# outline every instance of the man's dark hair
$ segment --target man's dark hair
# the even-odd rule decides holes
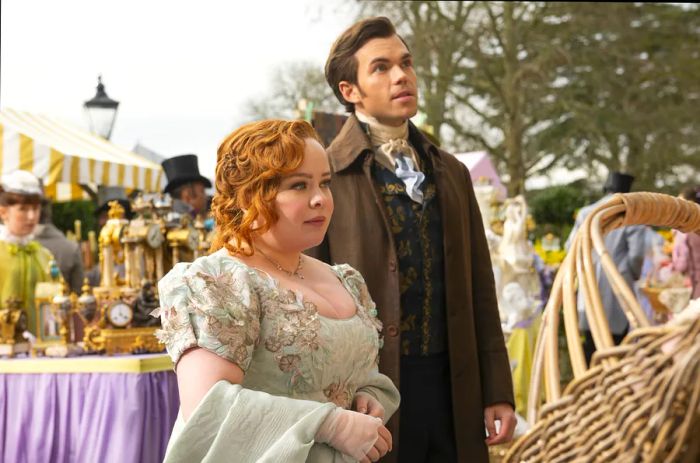
[[[358,64],[355,53],[369,41],[376,38],[387,38],[396,35],[408,46],[403,39],[398,35],[392,22],[387,17],[374,17],[362,20],[354,24],[340,35],[331,48],[325,67],[325,73],[326,79],[338,100],[343,104],[348,112],[354,112],[354,104],[346,101],[339,90],[339,83],[345,81],[357,85]]]

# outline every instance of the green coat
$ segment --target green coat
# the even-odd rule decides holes
[[[17,298],[21,300],[27,315],[27,330],[37,336],[37,316],[34,298],[35,286],[40,282],[51,281],[49,273],[49,263],[53,258],[52,253],[35,241],[31,241],[25,245],[19,245],[5,241],[0,241],[0,305],[4,305],[9,298]]]

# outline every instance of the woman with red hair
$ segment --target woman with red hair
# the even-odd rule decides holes
[[[333,210],[328,159],[313,128],[307,122],[271,120],[247,124],[226,137],[218,150],[215,194],[212,205],[217,232],[210,255],[177,266],[159,282],[162,328],[159,334],[175,364],[182,407],[169,444],[166,461],[341,461],[345,455],[361,461],[376,461],[391,449],[391,437],[384,424],[399,406],[397,387],[377,369],[381,324],[362,276],[347,264],[330,266],[301,253],[322,242]]]

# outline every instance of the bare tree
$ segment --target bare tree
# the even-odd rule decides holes
[[[511,195],[523,192],[526,177],[545,173],[557,164],[597,171],[601,165],[608,170],[626,170],[638,176],[638,187],[653,189],[698,179],[700,134],[696,121],[700,90],[700,8],[695,5],[623,3],[613,4],[540,2],[474,2],[382,1],[361,3],[361,15],[385,15],[394,21],[413,52],[421,91],[421,109],[444,142],[453,149],[485,149],[496,159]]]
[[[505,173],[504,179],[511,195],[523,192],[525,178],[530,174],[547,171],[559,160],[561,153],[550,149],[544,141],[552,138],[567,122],[556,109],[556,99],[551,96],[559,67],[566,62],[566,55],[544,38],[543,30],[555,27],[546,23],[547,4],[532,2],[396,2],[364,2],[363,14],[384,14],[394,20],[413,52],[421,91],[421,109],[427,115],[427,122],[452,149],[487,149]]]
[[[339,112],[343,110],[327,83],[321,66],[310,62],[288,63],[277,68],[270,82],[272,90],[268,96],[248,100],[245,114],[248,119],[283,118],[296,118],[304,115],[298,113],[299,102],[304,99],[308,109],[330,112]]]

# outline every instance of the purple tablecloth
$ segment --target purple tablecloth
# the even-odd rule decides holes
[[[76,462],[80,463],[117,462],[161,462],[164,456],[169,436],[175,421],[179,405],[176,377],[171,370],[151,373],[70,373],[0,374],[0,461],[6,463]]]

